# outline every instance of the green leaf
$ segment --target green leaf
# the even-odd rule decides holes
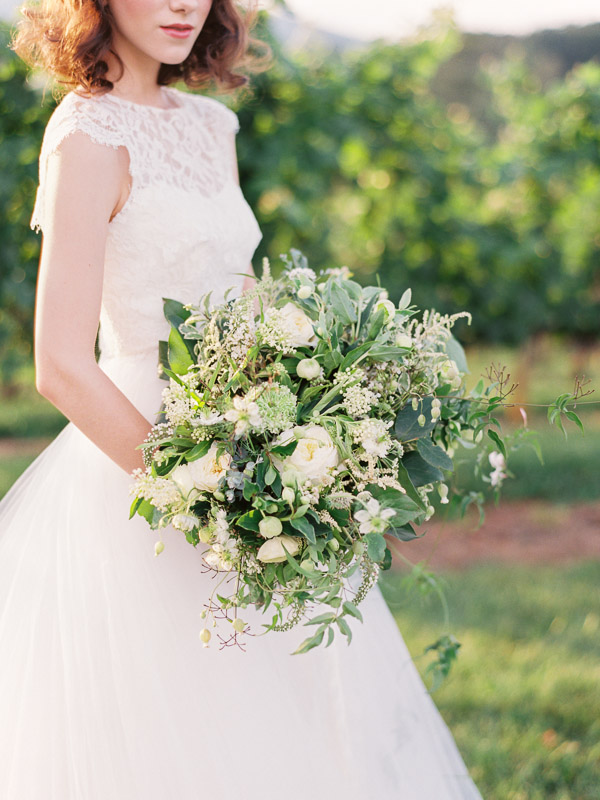
[[[395,526],[393,525],[386,530],[386,535],[389,535],[401,541],[410,541],[416,538],[420,538],[409,523],[407,523],[401,526]]]
[[[172,370],[179,375],[183,375],[187,373],[188,369],[194,363],[191,357],[186,344],[181,334],[175,328],[171,328],[169,335],[168,346],[169,362]]]
[[[236,523],[239,526],[247,530],[258,532],[259,530],[259,522],[263,515],[257,510],[253,509],[237,518]]]
[[[407,352],[406,348],[388,345],[378,344],[373,345],[369,354],[370,358],[380,361],[397,361],[405,356]]]
[[[304,517],[303,517],[288,520],[290,525],[301,533],[311,544],[316,544],[316,537],[313,525]]]
[[[399,302],[398,306],[399,310],[403,310],[409,307],[411,303],[412,296],[412,292],[410,288],[407,288],[404,292]]]
[[[350,644],[352,637],[352,632],[350,627],[346,620],[342,617],[337,617],[336,622],[341,632],[346,636],[348,640],[348,644]]]
[[[135,498],[130,508],[129,519],[132,519],[135,514],[143,501],[143,498]]]
[[[364,537],[367,543],[367,551],[369,558],[378,563],[383,560],[385,553],[386,545],[384,537],[378,533],[367,533]]]
[[[337,616],[333,613],[329,612],[320,615],[307,621],[304,625],[312,625],[324,623],[329,623],[334,621]]]
[[[163,298],[163,312],[165,317],[173,328],[178,329],[180,324],[184,323],[190,315],[190,312],[184,308],[183,304],[178,301],[166,298]]]
[[[418,452],[414,451],[407,454],[403,457],[401,462],[406,470],[414,487],[418,488],[427,484],[439,482],[443,481],[444,477],[443,473],[438,469],[427,463]]]
[[[259,488],[257,484],[246,479],[245,478],[243,488],[243,495],[244,499],[249,501],[256,494],[260,492]]]
[[[432,397],[425,397],[418,405],[417,410],[413,410],[411,402],[407,403],[397,414],[394,426],[394,436],[401,441],[409,441],[429,436],[435,425],[435,421],[431,420]],[[422,428],[418,423],[418,418],[422,413],[425,417],[425,423]]]
[[[356,313],[351,300],[343,289],[335,283],[331,283],[330,294],[333,309],[337,318],[345,325],[350,324],[356,321]]]
[[[417,449],[419,453],[426,462],[432,466],[442,470],[453,470],[453,464],[452,460],[442,448],[434,444],[431,439],[423,438],[418,440],[417,445]]]
[[[272,485],[276,478],[278,474],[275,468],[270,464],[269,464],[264,476],[264,481],[266,485]]]
[[[287,444],[279,445],[270,448],[269,451],[270,453],[285,457],[291,455],[294,451],[298,444],[298,440],[294,439],[293,441]]]
[[[291,655],[305,653],[317,646],[321,644],[324,636],[324,630],[319,631],[313,636],[303,641],[299,647]]]
[[[349,367],[370,350],[373,345],[373,342],[367,342],[347,352],[339,366],[341,372]]]
[[[382,308],[373,315],[371,316],[370,323],[367,334],[367,338],[370,340],[376,340],[384,325],[387,316],[386,311]]]
[[[355,604],[349,601],[345,601],[342,606],[345,612],[356,618],[361,622],[363,622],[363,618],[362,614]]]
[[[462,373],[469,373],[467,362],[466,355],[462,346],[456,338],[452,334],[446,343],[446,353],[450,359],[454,361],[458,369]]]
[[[506,449],[503,441],[495,431],[488,429],[487,433],[489,438],[493,440],[504,457],[506,458],[507,454],[506,453]]]
[[[426,510],[426,506],[420,494],[416,490],[416,488],[411,479],[405,465],[401,461],[398,466],[398,478],[399,482],[405,490],[408,497],[422,510]]]
[[[325,647],[329,647],[333,641],[334,639],[334,628],[330,625],[327,629],[328,638]]]
[[[155,508],[149,501],[143,499],[137,509],[137,513],[145,519],[152,526],[154,516]]]
[[[574,412],[570,411],[566,411],[565,414],[567,418],[578,426],[582,433],[584,433],[584,427],[582,422],[578,415]]]
[[[168,342],[166,341],[160,340],[158,344],[158,363],[164,368],[169,368],[168,351]]]
[[[185,456],[186,461],[191,462],[196,460],[202,457],[207,453],[211,446],[212,442],[207,441],[203,441],[198,444],[191,449]]]
[[[392,554],[390,549],[386,547],[384,558],[380,568],[383,570],[390,570],[392,563]]]

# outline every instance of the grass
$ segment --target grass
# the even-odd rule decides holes
[[[451,629],[462,644],[459,659],[445,684],[433,695],[485,800],[597,800],[600,781],[600,562],[566,567],[539,568],[484,566],[444,577],[452,620]],[[441,611],[433,596],[430,603],[408,596],[400,586],[402,575],[387,573],[382,579],[382,588],[411,652],[416,656],[441,633]],[[428,657],[416,659],[417,667],[424,673]]]
[[[49,437],[55,436],[63,428],[67,421],[63,415],[48,401],[39,394],[32,385],[25,384],[18,394],[11,398],[0,398],[0,438],[26,438]]]

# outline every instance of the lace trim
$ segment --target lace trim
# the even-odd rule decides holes
[[[111,220],[116,219],[133,202],[138,189],[155,183],[182,186],[193,189],[206,196],[212,196],[222,189],[233,172],[232,148],[225,144],[223,134],[236,135],[239,130],[239,121],[236,113],[216,99],[179,91],[171,87],[162,87],[178,104],[170,108],[159,108],[131,102],[110,94],[89,98],[70,92],[53,112],[45,132],[39,162],[39,181],[30,226],[37,232],[43,230],[45,211],[45,182],[48,158],[71,133],[84,132],[94,143],[115,148],[123,147],[127,150],[130,191],[124,206]]]

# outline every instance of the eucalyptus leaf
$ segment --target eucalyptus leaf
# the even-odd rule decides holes
[[[418,452],[427,463],[436,468],[449,471],[453,470],[453,461],[443,449],[433,443],[431,439],[426,438],[418,439],[417,446]]]
[[[457,339],[452,335],[449,336],[451,337],[447,340],[445,349],[449,358],[455,362],[458,369],[461,373],[469,373],[465,351]]]
[[[414,487],[418,488],[427,484],[439,482],[443,481],[444,475],[438,468],[434,467],[424,460],[418,452],[414,451],[407,454],[403,457],[401,462],[407,472]]]
[[[410,441],[422,438],[430,435],[435,425],[435,421],[431,420],[432,397],[425,397],[418,405],[416,410],[413,410],[411,402],[407,403],[397,414],[394,426],[394,436],[401,441]],[[421,427],[418,423],[418,419],[421,414],[425,417],[425,424]]]

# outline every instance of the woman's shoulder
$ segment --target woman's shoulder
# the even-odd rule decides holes
[[[197,92],[188,92],[172,87],[167,87],[167,91],[171,93],[180,105],[186,105],[194,110],[198,113],[213,120],[218,121],[228,129],[236,133],[239,131],[240,126],[237,114],[223,102],[216,98],[201,94]]]
[[[110,105],[103,101],[102,96],[95,97],[82,95],[73,90],[65,94],[52,113],[46,126],[42,148],[48,152],[53,150],[69,135],[76,132],[86,133],[95,143],[110,146],[116,148],[126,143],[128,127],[119,108]]]

